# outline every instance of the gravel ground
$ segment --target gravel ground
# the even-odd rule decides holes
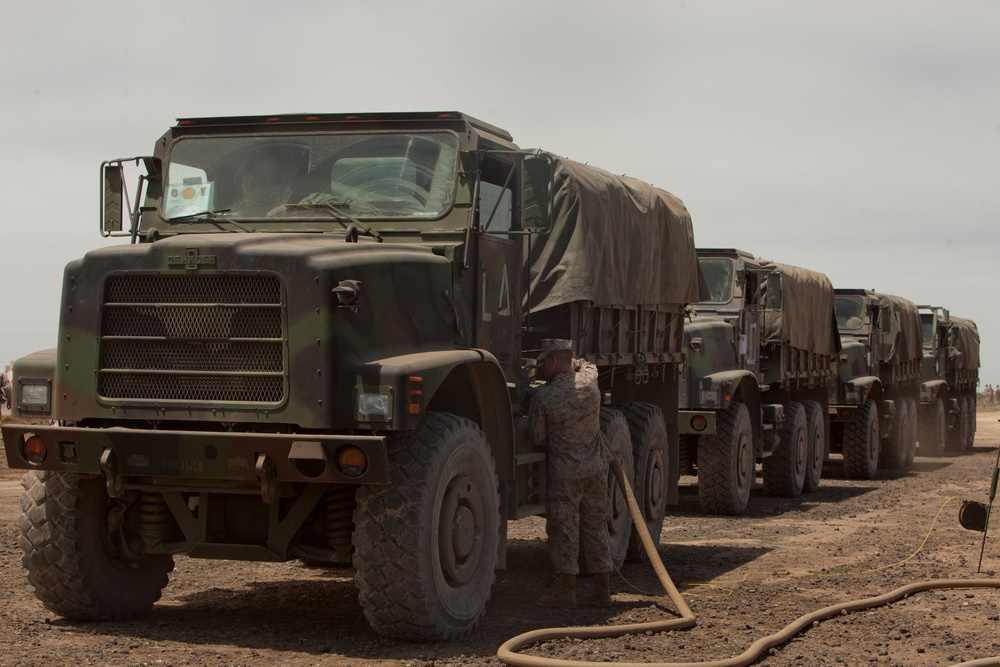
[[[962,499],[986,501],[1000,437],[1000,410],[980,408],[974,452],[918,459],[906,474],[882,472],[872,481],[847,480],[837,459],[828,464],[820,491],[792,500],[770,498],[755,488],[747,514],[732,518],[700,515],[694,478],[683,478],[680,505],[669,512],[659,547],[660,555],[699,620],[690,631],[597,640],[557,640],[530,647],[525,653],[579,660],[649,662],[711,660],[737,655],[756,639],[776,631],[804,613],[835,603],[880,594],[911,582],[947,578],[995,578],[1000,566],[1000,536],[995,531],[987,540],[981,575],[977,571],[983,534],[961,529],[956,518]],[[0,665],[334,665],[500,665],[495,650],[508,638],[532,629],[570,625],[601,625],[658,620],[674,614],[649,565],[628,563],[612,581],[612,609],[546,610],[533,605],[548,576],[543,521],[534,517],[511,524],[507,570],[499,572],[485,623],[462,642],[423,644],[386,640],[371,631],[361,615],[350,569],[315,568],[298,562],[279,564],[204,561],[179,557],[162,599],[146,618],[114,623],[70,623],[45,610],[33,596],[21,569],[16,527],[20,473],[0,465]],[[839,616],[766,653],[754,664],[775,667],[798,665],[943,665],[1000,654],[1000,593],[992,588],[924,592],[885,607]]]

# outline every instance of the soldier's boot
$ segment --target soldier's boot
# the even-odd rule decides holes
[[[536,602],[538,606],[550,608],[569,609],[576,609],[577,605],[576,601],[575,580],[577,575],[571,574],[558,574],[555,589],[552,594],[539,597]]]
[[[586,605],[606,608],[611,606],[610,587],[610,572],[594,574],[594,584],[593,589],[582,597],[582,602]]]

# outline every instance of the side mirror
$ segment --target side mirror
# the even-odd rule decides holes
[[[550,191],[552,179],[552,168],[547,156],[537,155],[525,156],[522,161],[521,224],[522,229],[538,229],[546,232],[551,226],[550,213]]]
[[[102,232],[106,235],[116,232],[121,232],[123,228],[124,174],[124,168],[121,162],[106,162],[101,164],[103,187],[101,201],[102,216],[101,225]]]

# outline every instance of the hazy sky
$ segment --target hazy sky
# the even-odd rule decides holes
[[[387,1],[45,2],[31,3],[4,2],[0,34],[0,194],[4,216],[0,270],[6,304],[0,328],[0,359],[6,361],[55,344],[62,269],[68,261],[106,243],[98,234],[99,164],[104,159],[150,154],[155,140],[179,117],[304,112],[459,110],[504,127],[521,147],[537,147],[649,181],[681,197],[693,215],[696,243],[702,247],[739,247],[766,258],[822,271],[839,287],[871,287],[976,320],[983,341],[981,383],[1000,383],[1000,355],[993,343],[1000,331],[1000,270],[1000,3],[989,1],[715,1]]]

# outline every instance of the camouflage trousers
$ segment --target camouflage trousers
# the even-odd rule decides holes
[[[606,477],[603,473],[582,479],[550,481],[547,497],[546,522],[549,550],[554,572],[558,574],[579,574],[579,555],[581,547],[589,570],[593,573],[609,572],[613,570],[608,538],[607,524],[611,517],[611,509]]]

